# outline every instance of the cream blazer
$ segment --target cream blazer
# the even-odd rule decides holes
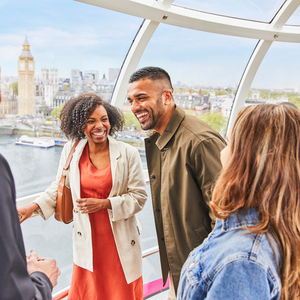
[[[142,168],[141,160],[137,149],[130,145],[116,140],[109,136],[109,151],[110,155],[113,185],[109,197],[111,203],[112,209],[108,209],[108,212],[117,249],[121,263],[127,282],[130,283],[139,278],[142,274],[142,258],[140,240],[140,225],[135,214],[142,209],[147,199],[146,186]],[[73,216],[73,258],[75,264],[90,271],[93,271],[93,253],[90,221],[88,214],[84,214],[80,213],[75,202],[80,196],[80,182],[79,161],[88,139],[82,139],[77,146],[70,165],[69,174],[70,184],[74,207]],[[58,186],[59,182],[65,162],[75,141],[70,141],[64,147],[62,152],[56,179],[47,190],[40,195],[34,202],[38,204],[40,208],[37,212],[45,219],[49,218],[55,211]]]

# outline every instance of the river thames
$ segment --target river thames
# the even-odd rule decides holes
[[[47,149],[18,145],[14,142],[20,137],[16,135],[0,135],[0,152],[6,159],[10,165],[14,177],[16,188],[17,198],[41,192],[47,188],[51,183],[55,179],[62,149],[63,147],[56,146]],[[61,271],[58,283],[53,292],[57,292],[70,284],[72,269],[72,223],[67,225],[57,221],[52,217],[45,221],[39,216],[26,220],[21,226],[25,245],[26,253],[33,249],[37,250],[40,257],[48,257],[55,258]],[[147,184],[148,200],[143,210],[137,214],[137,216],[142,226],[141,238],[142,250],[148,249],[157,245],[150,193],[150,188]],[[161,277],[160,268],[157,254],[143,260],[143,277],[145,283],[157,279]],[[146,168],[145,157],[141,156],[143,168]]]

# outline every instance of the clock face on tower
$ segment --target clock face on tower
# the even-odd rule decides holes
[[[33,63],[29,63],[29,69],[32,70],[33,70]]]
[[[24,62],[21,62],[19,65],[19,69],[22,70],[26,69],[25,68],[25,66]]]

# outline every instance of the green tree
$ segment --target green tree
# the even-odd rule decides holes
[[[290,102],[294,104],[300,109],[300,97],[290,97],[289,99],[289,103]]]
[[[226,91],[216,91],[215,94],[217,96],[230,94]]]
[[[59,117],[63,107],[63,105],[59,105],[59,106],[54,108],[51,113],[51,117],[56,120],[60,118]]]
[[[206,123],[223,136],[225,135],[228,121],[228,118],[223,116],[223,113],[209,112],[202,115],[203,116],[198,116],[198,118]]]
[[[125,127],[132,128],[134,128],[136,130],[142,130],[142,129],[139,122],[132,112],[124,112]]]

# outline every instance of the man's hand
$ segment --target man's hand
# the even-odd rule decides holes
[[[60,271],[57,266],[56,261],[53,259],[47,259],[39,258],[37,253],[33,250],[31,250],[30,255],[27,256],[27,267],[28,273],[29,275],[34,272],[38,271],[44,273],[50,280],[53,286],[53,287],[57,285],[57,281],[59,274],[60,276]]]

